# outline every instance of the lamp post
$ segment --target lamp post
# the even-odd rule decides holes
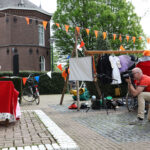
[[[55,41],[56,40],[52,38],[50,39],[51,47],[50,45],[51,53],[51,70],[53,73],[54,68],[53,70],[53,52],[54,46],[53,45]]]

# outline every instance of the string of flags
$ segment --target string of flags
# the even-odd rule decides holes
[[[62,73],[62,77],[63,77],[65,81],[67,77],[70,72],[69,68],[65,68],[63,71],[62,66],[60,63],[57,67]],[[70,56],[69,57],[70,59]]]
[[[44,73],[43,75],[35,76],[34,78],[39,84],[40,77],[44,75],[45,75]],[[25,85],[27,80],[27,77],[22,77],[23,85]],[[46,74],[49,78],[52,78],[51,71],[50,71],[48,72]],[[8,78],[6,77],[0,77],[1,78]],[[15,77],[8,77],[11,78],[17,78]],[[21,77],[16,77],[19,78]]]
[[[135,45],[136,40],[138,39],[140,42],[143,38],[144,37],[140,36],[138,38],[134,36],[124,35],[118,34],[120,35],[114,33],[103,32],[103,34],[102,32],[103,38],[105,41],[109,33],[110,34],[111,34],[113,38],[113,40],[116,40],[117,39],[117,35],[118,35],[120,42],[122,42],[122,37],[125,37],[127,42],[128,43],[131,38],[133,42]],[[98,36],[99,31],[98,30],[94,30],[94,33],[97,40]],[[65,25],[65,29],[68,34],[69,28],[70,26],[65,24],[64,27]],[[90,33],[90,29],[86,28],[85,29],[85,30],[87,34],[88,37]],[[75,28],[78,34],[79,32],[80,34],[80,27],[76,26]],[[150,43],[150,37],[147,37],[146,40],[149,45]],[[55,23],[55,24],[60,30],[60,24],[59,23]]]

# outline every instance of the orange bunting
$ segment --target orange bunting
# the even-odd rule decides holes
[[[25,78],[24,76],[22,79],[23,81],[24,86],[25,85],[27,80],[26,76]]]
[[[66,32],[68,32],[69,26],[70,25],[65,25]]]
[[[121,45],[120,48],[120,50],[125,51],[124,47]]]
[[[150,44],[150,38],[147,38],[147,43]]]
[[[25,17],[27,24],[29,24],[29,20],[31,20],[27,17]]]
[[[58,23],[56,23],[56,25],[59,29],[60,28],[60,24]]]
[[[76,30],[79,35],[80,32],[80,27],[77,27],[76,25]]]
[[[136,37],[133,36],[132,39],[133,39],[133,43],[135,43]]]
[[[47,21],[43,21],[43,25],[45,30],[46,30],[46,27],[48,22]]]
[[[91,30],[87,29],[86,30],[88,37],[89,35],[89,31]]]
[[[139,37],[140,42],[142,39],[142,37]]]
[[[120,34],[119,38],[120,42],[122,42],[122,38]]]
[[[82,48],[85,44],[83,41],[81,41],[80,48]]]
[[[106,32],[103,32],[103,38],[105,41],[107,34]]]
[[[94,30],[96,39],[97,39],[98,35],[98,32],[100,31]]]
[[[115,41],[116,37],[116,34],[113,34],[113,38]]]
[[[60,64],[56,67],[62,71],[62,65]]]
[[[67,73],[65,68],[65,70],[63,70],[62,75],[62,76],[66,82],[66,79],[68,75],[70,72],[69,67],[67,70]]]
[[[127,42],[129,41],[129,36],[126,36]]]

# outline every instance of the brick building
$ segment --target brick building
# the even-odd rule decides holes
[[[52,15],[32,3],[28,0],[0,0],[0,63],[1,71],[13,71],[13,67],[14,68],[19,66],[20,71],[26,70],[43,71],[47,71],[51,70],[50,65],[50,20]],[[43,25],[43,21],[47,21],[48,23],[45,31]],[[30,18],[29,19],[29,24],[27,24],[26,17]],[[19,57],[14,57],[14,56],[18,56]],[[18,62],[18,66],[16,66]]]

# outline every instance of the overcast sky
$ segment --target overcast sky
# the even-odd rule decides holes
[[[126,1],[131,1],[135,7],[135,11],[138,15],[138,16],[142,17],[141,22],[141,24],[143,28],[145,34],[149,37],[150,37],[150,0],[128,0]],[[40,1],[41,1],[41,5],[43,9],[50,13],[54,13],[56,9],[57,4],[56,3],[57,0],[29,0],[39,6],[40,5]]]

